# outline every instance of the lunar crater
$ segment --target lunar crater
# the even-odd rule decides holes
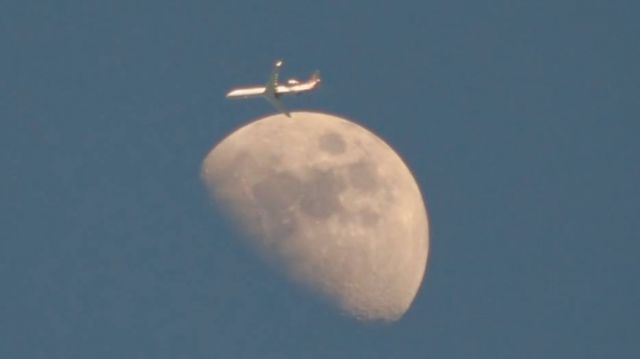
[[[369,161],[365,160],[363,160],[350,164],[347,169],[348,173],[349,183],[357,189],[365,191],[375,191],[380,189],[380,180],[376,170],[376,165]]]
[[[301,202],[301,208],[304,213],[313,217],[326,218],[330,216],[334,213],[342,211],[342,205],[339,199],[339,194],[345,190],[345,184],[341,177],[337,175],[335,171],[331,170],[320,170],[314,169],[310,177],[305,183],[303,191],[303,196]]]
[[[377,225],[380,219],[380,216],[378,212],[373,210],[370,208],[365,208],[361,210],[361,211],[358,215],[362,223],[367,226],[373,226]]]
[[[320,136],[318,141],[320,150],[324,151],[333,155],[337,155],[345,152],[347,146],[345,141],[342,136],[335,132],[329,132]]]
[[[253,185],[252,192],[257,205],[261,208],[269,212],[278,213],[284,211],[301,196],[304,190],[302,182],[294,176],[286,172],[284,173],[275,173],[266,177],[261,181]]]

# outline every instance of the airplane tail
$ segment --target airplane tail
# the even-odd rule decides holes
[[[311,82],[317,83],[321,82],[321,79],[319,70],[316,70],[311,76],[309,80]]]

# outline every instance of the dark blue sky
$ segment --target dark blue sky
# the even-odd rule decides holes
[[[0,291],[0,358],[542,358],[638,357],[639,193],[640,48],[637,1],[408,1],[379,6],[369,1],[262,1],[10,1],[0,4]],[[399,323],[367,327],[343,317],[273,275],[241,246],[211,209],[199,178],[200,162],[212,146],[237,127],[273,111],[265,101],[227,102],[224,93],[239,84],[264,82],[276,58],[285,58],[284,77],[302,77],[319,68],[324,80],[321,92],[287,101],[288,107],[334,113],[357,121],[380,135],[405,158],[424,192],[430,214],[432,249],[426,279],[411,310]]]

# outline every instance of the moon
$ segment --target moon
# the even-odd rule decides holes
[[[213,201],[266,261],[294,282],[320,296],[346,314],[364,321],[395,321],[402,317],[411,305],[422,282],[426,267],[429,247],[429,227],[426,209],[421,192],[410,170],[396,152],[375,134],[352,121],[324,113],[294,112],[290,118],[280,114],[259,119],[235,131],[214,147],[202,162],[201,177]]]

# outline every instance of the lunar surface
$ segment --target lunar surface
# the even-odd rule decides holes
[[[264,258],[292,280],[324,298],[347,314],[362,320],[396,321],[408,310],[422,282],[428,255],[429,239],[427,214],[420,190],[410,171],[394,150],[370,131],[345,119],[321,113],[295,112],[290,119],[281,114],[265,117],[240,128],[214,147],[204,160],[201,175],[214,203],[231,218],[235,226]]]

